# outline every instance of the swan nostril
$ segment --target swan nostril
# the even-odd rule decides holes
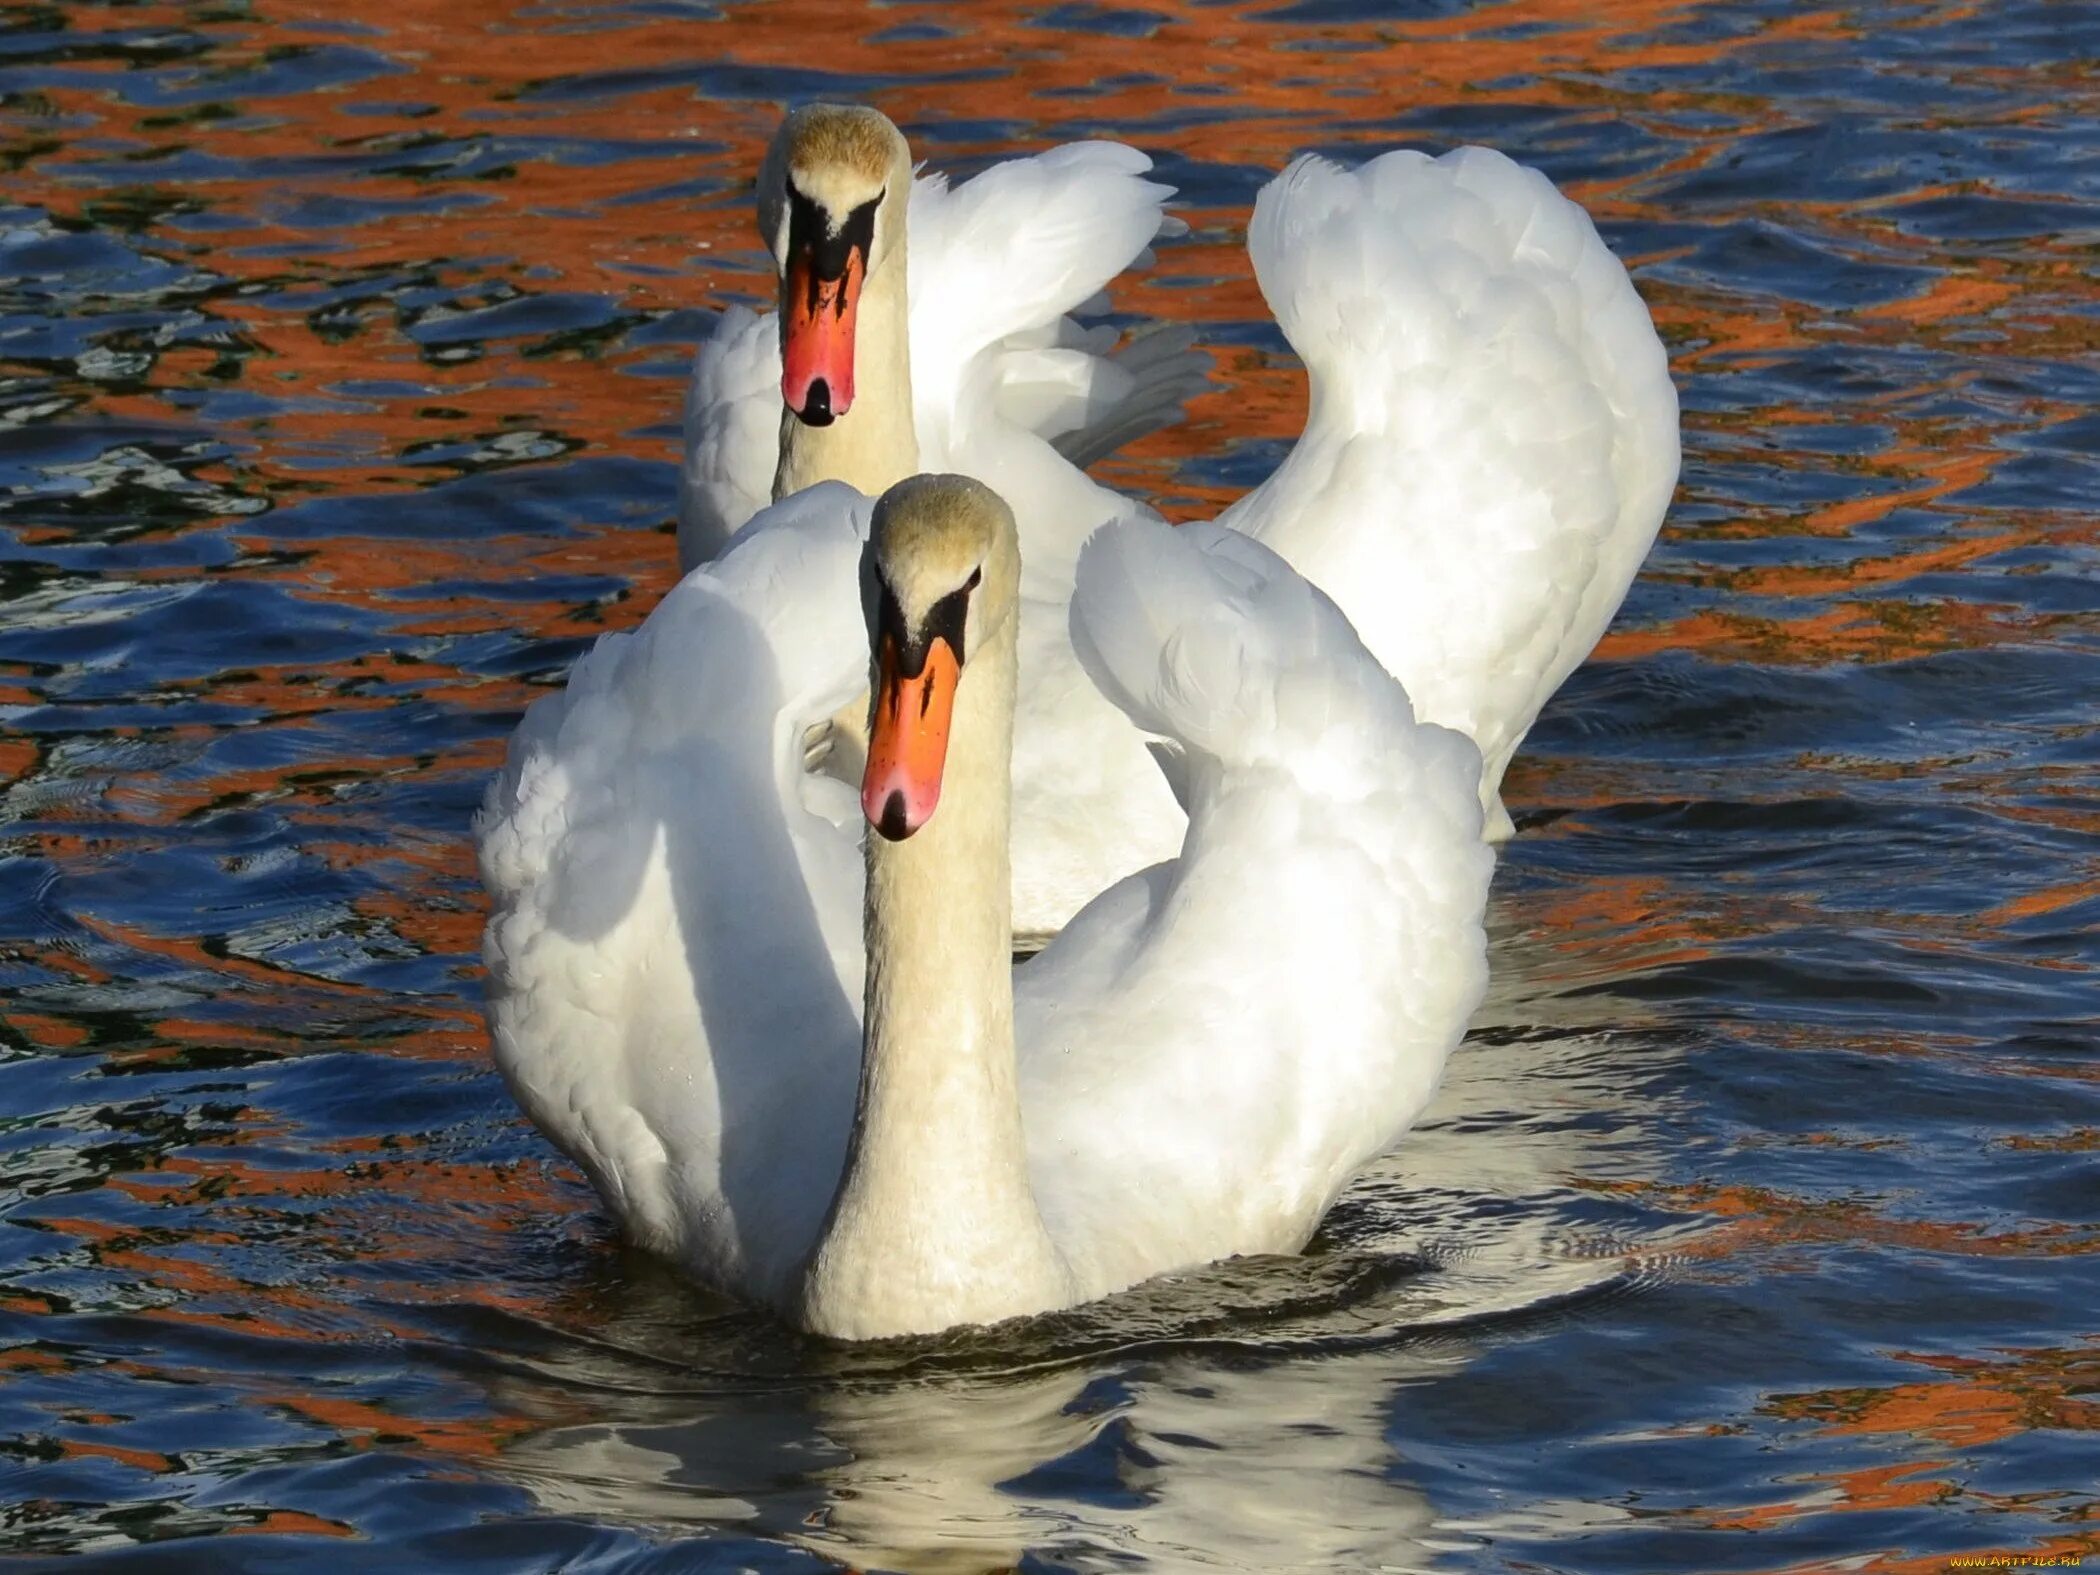
[[[798,413],[800,419],[807,424],[820,427],[829,425],[834,418],[829,387],[826,379],[819,377],[811,381],[805,396],[803,407]]]
[[[908,837],[914,829],[908,824],[905,797],[901,791],[893,790],[886,799],[881,816],[875,828],[889,841],[901,841]]]

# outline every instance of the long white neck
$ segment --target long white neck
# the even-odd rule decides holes
[[[964,1323],[988,1323],[1069,1303],[1070,1277],[1048,1237],[1030,1188],[1017,1083],[1010,943],[1011,891],[1009,852],[1011,745],[1017,661],[1014,613],[1001,633],[972,654],[958,684],[940,804],[918,833],[898,843],[867,833],[865,931],[868,960],[860,1099],[842,1180],[805,1281],[802,1314],[811,1330],[848,1338],[929,1332]]]
[[[810,426],[783,407],[778,466],[772,490],[775,501],[822,481],[842,480],[870,497],[879,495],[894,483],[919,471],[909,359],[909,315],[905,237],[898,233],[880,267],[867,274],[856,316],[854,351],[855,397],[849,410],[825,427]]]

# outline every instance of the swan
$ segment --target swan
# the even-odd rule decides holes
[[[891,120],[863,105],[809,104],[788,114],[766,150],[756,188],[758,230],[777,267],[778,313],[729,306],[696,352],[684,403],[678,534],[681,573],[711,559],[763,505],[818,480],[843,480],[871,496],[923,467],[971,473],[1013,500],[1028,549],[1026,577],[1068,590],[1078,547],[1096,524],[1137,507],[1085,475],[1084,466],[1182,417],[1185,402],[1208,386],[1208,362],[1186,327],[1150,325],[1119,346],[1112,326],[1083,327],[1071,314],[1106,309],[1105,289],[1123,271],[1149,261],[1152,241],[1187,228],[1162,210],[1173,188],[1145,178],[1152,161],[1139,150],[1108,141],[1081,142],[998,163],[953,188],[939,173],[915,177],[909,144]]]
[[[1634,286],[1582,210],[1541,174],[1482,147],[1435,157],[1401,149],[1349,170],[1321,157],[1300,158],[1259,192],[1247,242],[1259,286],[1311,383],[1305,428],[1273,475],[1222,516],[1328,591],[1425,718],[1469,734],[1484,754],[1480,794],[1494,841],[1514,831],[1499,794],[1507,766],[1546,701],[1599,640],[1655,540],[1680,463],[1677,403],[1663,348]],[[813,105],[786,120],[760,175],[761,226],[780,266],[790,352],[756,326],[735,401],[725,398],[724,354],[702,351],[687,408],[688,468],[776,467],[776,494],[824,478],[875,491],[923,465],[967,472],[1016,500],[1028,560],[1015,778],[1015,932],[1024,944],[1049,934],[1109,882],[1172,853],[1183,824],[1147,741],[1093,693],[1068,645],[1065,614],[1078,542],[1102,520],[1150,512],[1097,485],[1042,439],[1002,418],[986,353],[1000,301],[1044,297],[1011,284],[1023,263],[1067,280],[1069,247],[1039,256],[1027,204],[984,197],[981,220],[956,215],[1006,164],[929,206],[941,216],[936,281],[923,287],[916,243],[907,275],[903,216],[887,209],[910,165],[902,133],[873,109]],[[852,342],[817,323],[806,338],[810,236],[855,237],[873,215]],[[1155,212],[1133,196],[1143,156],[1115,150],[1140,162],[1100,190],[1122,192],[1122,241],[1096,258],[1118,262],[1150,237]],[[812,425],[806,402],[819,365],[852,383],[852,415]],[[706,546],[728,538],[737,510],[720,507],[683,539]],[[945,312],[907,312],[909,300],[953,302],[955,320],[988,325],[937,337]],[[1077,218],[1047,208],[1041,232],[1092,235]],[[1135,397],[1159,426],[1162,400]],[[908,207],[917,233],[925,181]]]
[[[709,1284],[844,1340],[922,1333],[1056,1309],[1231,1254],[1297,1252],[1355,1169],[1396,1140],[1422,1108],[1485,985],[1484,900],[1493,857],[1481,835],[1478,750],[1460,734],[1422,722],[1331,601],[1261,545],[1225,528],[1128,520],[1102,527],[1076,563],[1071,638],[1090,676],[1140,730],[1181,750],[1188,825],[1179,855],[1103,891],[1031,962],[1012,965],[1008,852],[1023,566],[1014,514],[983,484],[956,476],[906,478],[876,501],[827,482],[763,510],[720,558],[685,577],[635,633],[606,635],[520,725],[476,828],[492,910],[485,937],[494,1057],[523,1110],[582,1168],[630,1236]],[[802,731],[865,686],[873,697],[861,787],[802,769]]]

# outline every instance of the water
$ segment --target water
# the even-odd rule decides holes
[[[1383,1569],[1572,1571],[1939,1570],[1961,1552],[2100,1553],[2100,1084],[2092,974],[2100,909],[2100,553],[2096,553],[2100,8],[2067,3],[1163,4],[1104,6],[541,4],[508,9],[360,0],[329,9],[231,4],[13,6],[0,23],[0,993],[0,1512],[7,1550],[122,1570]],[[1523,830],[1496,877],[1493,996],[1424,1126],[1347,1197],[1308,1259],[1235,1264],[1009,1333],[853,1353],[802,1341],[621,1251],[580,1181],[515,1114],[484,1056],[467,820],[517,713],[602,630],[633,626],[669,582],[679,379],[712,306],[767,293],[748,214],[750,172],[784,98],[869,97],[947,169],[1070,137],[1114,133],[1155,152],[1195,228],[1120,305],[1193,323],[1221,357],[1221,391],[1112,474],[1179,517],[1212,512],[1266,472],[1301,419],[1302,386],[1247,275],[1240,234],[1254,190],[1294,151],[1487,141],[1545,169],[1595,211],[1669,339],[1686,412],[1686,478],[1665,536],[1607,643],[1548,711],[1508,787]]]

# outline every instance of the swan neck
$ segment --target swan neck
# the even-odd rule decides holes
[[[810,426],[782,407],[779,459],[772,491],[775,501],[822,481],[842,481],[871,497],[919,470],[909,359],[909,323],[906,249],[901,233],[878,267],[868,273],[856,315],[854,350],[855,397],[850,408],[825,427]]]
[[[1014,615],[1003,631],[972,654],[959,683],[939,807],[919,831],[901,843],[867,832],[865,931],[868,958],[860,1099],[842,1180],[805,1284],[804,1321],[818,1332],[862,1339],[981,1323],[1064,1304],[1067,1280],[1042,1223],[1029,1183],[1015,1053],[1011,957],[1010,766],[1016,667]]]

